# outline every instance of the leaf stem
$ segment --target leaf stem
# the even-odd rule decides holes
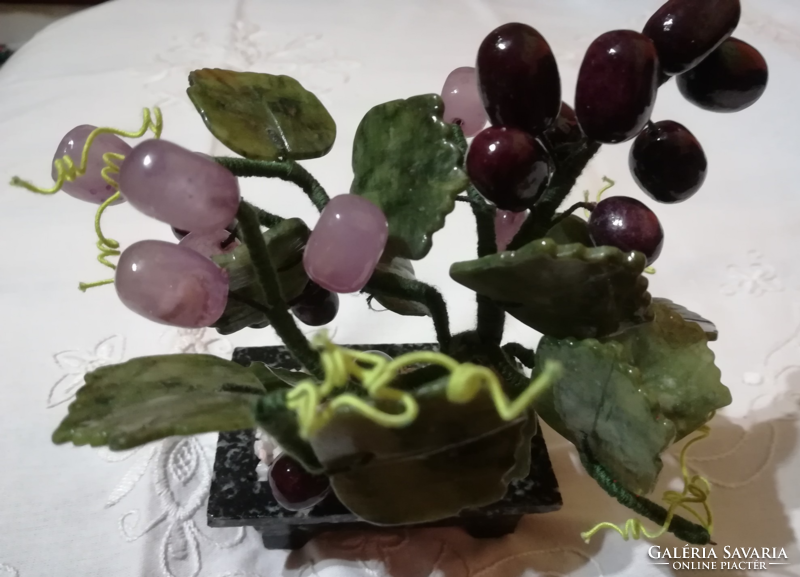
[[[296,184],[305,192],[317,209],[321,212],[329,200],[329,196],[317,180],[304,168],[294,160],[282,161],[264,161],[230,157],[215,157],[215,161],[225,167],[238,177],[257,177],[276,178]]]
[[[502,348],[503,352],[507,355],[515,358],[521,362],[526,368],[534,368],[535,364],[535,354],[533,350],[529,349],[518,343],[514,342],[506,343]]]
[[[270,259],[266,243],[263,238],[255,211],[244,201],[240,205],[237,215],[242,238],[250,253],[253,268],[260,287],[265,305],[263,312],[287,348],[302,366],[317,378],[322,379],[324,375],[318,352],[313,349],[306,338],[297,326],[288,309],[281,293],[276,272]]]
[[[433,287],[415,279],[404,278],[394,274],[380,271],[375,271],[364,290],[366,293],[379,292],[387,296],[404,299],[422,304],[428,309],[432,318],[438,342],[442,352],[447,352],[450,346],[451,340],[448,311],[443,296]]]
[[[611,496],[615,498],[619,503],[660,526],[665,523],[668,513],[664,508],[643,497],[631,493],[620,484],[616,482],[602,466],[594,460],[588,448],[579,449],[580,457],[584,467],[591,477]],[[689,521],[679,516],[674,516],[667,530],[687,543],[698,545],[710,544],[711,538],[708,530],[698,524]]]
[[[561,213],[557,216],[553,218],[549,224],[548,229],[552,228],[572,214],[575,211],[581,208],[591,211],[596,207],[596,203],[590,202],[577,202]]]
[[[554,214],[565,198],[569,194],[578,178],[588,163],[601,147],[600,143],[587,140],[574,152],[558,166],[548,187],[542,197],[537,203],[515,237],[508,246],[506,250],[516,250],[547,233]]]
[[[477,251],[479,257],[487,256],[497,252],[495,228],[494,224],[496,209],[487,203],[483,199],[473,186],[469,186],[467,190],[467,196],[470,200],[477,227],[478,244]],[[485,342],[498,345],[502,341],[505,319],[505,312],[491,299],[479,293],[476,297],[477,305],[477,327],[476,331],[480,339]]]

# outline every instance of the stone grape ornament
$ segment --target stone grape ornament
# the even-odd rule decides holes
[[[269,523],[290,533],[366,525],[457,524],[484,536],[512,531],[522,512],[558,507],[531,507],[543,485],[530,480],[550,469],[536,419],[542,419],[576,446],[585,469],[609,495],[658,527],[648,531],[637,518],[620,527],[604,523],[583,533],[585,539],[610,526],[627,538],[657,538],[669,531],[690,544],[710,544],[709,484],[685,473],[682,491],[666,492],[660,504],[648,498],[661,474],[661,455],[679,439],[689,438],[680,457],[709,432],[708,420],[731,400],[707,343],[717,337],[713,323],[648,289],[647,269],[670,246],[656,212],[634,197],[614,196],[561,206],[600,145],[629,141],[632,180],[657,203],[681,203],[698,194],[709,171],[700,131],[669,120],[656,120],[658,87],[675,76],[680,91],[692,104],[715,112],[734,112],[752,106],[766,89],[768,66],[757,49],[731,36],[742,13],[739,0],[668,0],[639,31],[612,29],[588,45],[575,88],[574,108],[564,101],[556,59],[542,32],[525,23],[508,23],[487,34],[475,57],[441,78],[442,94],[406,95],[366,110],[352,143],[352,186],[332,197],[300,161],[322,157],[333,147],[337,127],[323,104],[296,79],[262,73],[204,69],[190,73],[188,94],[211,133],[239,156],[210,157],[161,138],[163,120],[159,108],[145,109],[141,127],[133,132],[84,124],[69,131],[58,146],[52,166],[53,187],[42,188],[15,177],[11,183],[39,194],[65,193],[98,206],[95,223],[99,263],[114,271],[113,278],[79,284],[81,290],[113,283],[122,305],[153,322],[188,328],[213,327],[223,334],[272,326],[288,353],[265,364],[264,349],[237,349],[238,363],[207,355],[185,354],[137,358],[90,372],[52,440],[125,450],[168,436],[261,428],[282,450],[260,491],[247,486],[248,499],[269,499]],[[424,259],[456,204],[475,215],[478,244],[475,259],[450,264],[450,278],[476,293],[477,321],[473,329],[452,335],[443,293],[417,277],[412,261]],[[431,344],[409,344],[391,351],[335,344],[324,330],[314,333],[307,327],[340,326],[359,302],[432,321]],[[239,178],[283,179],[299,188],[321,214],[308,222],[270,211],[240,198]],[[109,207],[132,208],[172,229],[178,241],[141,238],[126,248],[106,234],[101,217]],[[506,312],[533,329],[524,343],[503,343]],[[222,456],[226,466],[246,456],[233,450]],[[339,312],[339,294],[350,294],[347,308]],[[392,323],[388,311],[373,322]]]

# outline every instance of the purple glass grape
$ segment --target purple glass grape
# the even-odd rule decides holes
[[[739,23],[741,12],[740,0],[669,0],[649,19],[643,30],[644,34],[653,40],[658,53],[661,69],[669,75],[681,74],[695,67],[727,38],[729,37]]]
[[[279,456],[270,466],[268,479],[273,496],[278,503],[286,509],[294,511],[304,510],[315,505],[323,500],[330,491],[330,483],[328,477],[324,475],[314,475],[305,470],[301,464],[285,453]]]
[[[197,328],[209,326],[218,320],[224,311],[227,302],[228,284],[227,274],[209,259],[186,247],[158,240],[147,240],[135,243],[123,251],[118,262],[114,283],[119,298],[128,308],[146,318],[159,323],[186,328]]]
[[[443,121],[449,123],[459,123],[466,137],[471,137],[478,133],[485,125],[488,118],[482,103],[477,84],[477,78],[475,68],[471,67],[459,67],[450,72],[442,89],[442,97],[444,104]]]
[[[521,130],[507,127],[493,127],[485,129],[477,135],[471,144],[467,155],[466,168],[471,181],[478,191],[500,209],[517,212],[523,211],[531,207],[545,190],[552,173],[552,161],[548,152],[533,136]]]
[[[138,144],[127,157],[121,168],[119,181],[122,194],[134,207],[145,214],[181,230],[207,232],[225,228],[234,218],[238,209],[240,197],[238,181],[232,173],[220,164],[168,141],[153,139]]]
[[[682,125],[673,121],[662,121],[650,125],[638,135],[630,151],[629,164],[634,179],[643,191],[655,200],[665,203],[675,203],[684,201],[696,193],[705,181],[708,165],[702,146],[692,133]]]
[[[497,210],[495,217],[495,234],[496,238],[497,252],[503,252],[519,231],[528,215],[528,211],[520,212],[516,212],[501,210]]]
[[[379,261],[388,239],[388,222],[381,209],[365,198],[350,193],[333,197],[327,204],[310,236],[304,252],[304,268],[310,279],[327,290],[338,293],[351,293],[359,291],[367,284]]]
[[[479,47],[476,66],[479,88],[484,106],[493,125],[502,125],[521,129],[536,137],[554,122],[559,113],[561,102],[561,87],[559,71],[550,46],[540,33],[530,26],[520,23],[507,23],[488,34]]]
[[[760,52],[752,46],[736,38],[729,38],[700,64],[690,71],[678,77],[677,82],[679,90],[686,99],[703,109],[715,112],[735,112],[743,110],[756,102],[766,90],[768,79],[768,66]]]
[[[618,30],[606,33],[597,38],[589,47],[580,68],[576,91],[575,112],[581,128],[588,138],[603,143],[620,143],[635,137],[644,127],[650,118],[655,102],[658,85],[658,61],[654,43],[647,37],[631,30]]]
[[[664,233],[658,218],[649,208],[639,201],[630,197],[616,196],[607,198],[598,203],[592,212],[588,222],[590,236],[595,246],[613,246],[625,252],[636,251],[643,253],[646,257],[648,266],[658,258],[663,247]]]
[[[89,150],[85,174],[71,182],[65,181],[61,189],[75,198],[96,204],[102,204],[111,196],[116,193],[116,189],[102,178],[101,171],[107,166],[102,156],[107,153],[115,153],[127,156],[133,148],[116,135],[110,134],[100,134],[93,142]],[[88,137],[97,127],[90,125],[80,125],[69,131],[60,142],[54,155],[53,161],[68,155],[76,166],[80,166],[83,150]],[[55,181],[59,173],[53,165],[52,177]],[[124,203],[124,199],[115,200],[113,204]],[[110,174],[113,179],[118,180],[117,174]],[[118,167],[123,161],[115,161]]]
[[[321,326],[329,323],[334,320],[338,312],[339,306],[339,299],[338,295],[321,287],[312,281],[309,281],[300,296],[295,299],[290,303],[292,313],[303,323],[310,326]]]
[[[210,257],[215,255],[226,254],[231,252],[241,244],[232,233],[224,229],[208,232],[190,232],[183,237],[178,244],[191,249],[206,257]]]

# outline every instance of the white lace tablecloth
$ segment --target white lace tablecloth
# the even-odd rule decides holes
[[[338,123],[338,143],[326,158],[305,163],[333,195],[349,190],[351,142],[359,119],[373,104],[439,90],[449,70],[472,63],[481,38],[498,24],[516,20],[532,24],[548,38],[560,63],[566,100],[572,100],[578,65],[589,42],[603,31],[619,28],[640,29],[661,0],[118,0],[66,18],[42,32],[0,70],[0,318],[2,322],[0,353],[0,577],[75,576],[252,577],[307,576],[479,577],[545,575],[668,575],[672,570],[647,558],[648,542],[625,542],[615,533],[604,533],[585,545],[578,534],[602,520],[623,523],[630,516],[584,474],[571,447],[548,429],[547,439],[566,505],[560,512],[525,519],[516,534],[498,541],[474,541],[458,530],[399,531],[392,534],[321,538],[296,553],[264,550],[255,531],[208,529],[205,514],[215,436],[170,439],[127,453],[53,446],[49,438],[87,369],[145,354],[179,352],[230,354],[234,346],[276,343],[271,331],[246,331],[224,339],[211,330],[174,330],[147,322],[121,306],[111,286],[80,293],[76,284],[107,275],[94,256],[93,207],[63,195],[40,197],[4,184],[15,174],[46,184],[55,145],[69,128],[85,123],[135,129],[143,106],[161,105],[165,116],[164,137],[196,150],[223,155],[185,95],[188,71],[202,66],[290,74],[319,95]],[[800,3],[796,0],[743,0],[744,16],[736,35],[758,46],[771,64],[770,88],[758,105],[737,115],[712,115],[683,102],[673,83],[661,90],[654,118],[684,122],[704,144],[711,169],[703,191],[685,204],[655,206],[666,231],[666,245],[651,284],[654,295],[668,297],[716,321],[722,337],[713,346],[735,402],[714,420],[712,437],[694,451],[689,465],[712,481],[717,547],[784,547],[790,562],[761,573],[797,575],[800,557],[794,532],[800,528],[800,458],[797,417],[800,382],[800,163]],[[473,323],[473,295],[447,278],[448,263],[474,255],[472,214],[460,205],[416,272],[445,291],[456,331]],[[434,336],[428,320],[370,312],[363,297],[347,296],[332,328],[339,343],[426,341]],[[279,214],[300,216],[313,223],[316,215],[304,195],[281,183],[249,180],[242,185],[246,198]],[[628,144],[604,149],[581,179],[580,188],[598,189],[603,174],[618,180],[615,190],[651,202],[635,188],[627,168]],[[172,238],[169,229],[123,205],[108,212],[106,232],[126,245],[143,238]],[[508,338],[533,346],[538,336],[518,323],[510,323]],[[665,479],[676,474],[674,451],[665,457]],[[662,547],[679,543],[663,537]]]

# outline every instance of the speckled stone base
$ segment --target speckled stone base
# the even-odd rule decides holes
[[[272,549],[295,549],[303,547],[313,537],[327,531],[352,530],[365,530],[376,531],[381,529],[361,520],[347,510],[332,494],[308,511],[296,512],[285,510],[274,500],[268,482],[258,482],[256,471],[258,460],[254,453],[254,431],[238,431],[220,434],[208,504],[208,524],[212,527],[252,526],[261,532],[265,547]],[[532,458],[531,474],[525,479],[512,483],[506,495],[502,500],[481,509],[463,511],[459,516],[420,526],[433,526],[462,527],[475,538],[497,538],[514,531],[522,515],[555,511],[563,504],[540,429],[532,440],[531,450]],[[233,360],[246,365],[252,361],[259,361],[293,370],[298,367],[282,346],[235,349]],[[352,346],[362,350],[380,350],[393,357],[412,350],[433,349],[431,345],[384,345]]]

